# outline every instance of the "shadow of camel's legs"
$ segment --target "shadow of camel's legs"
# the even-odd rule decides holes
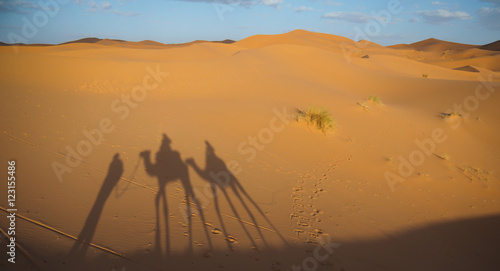
[[[163,195],[162,194],[162,189],[160,186],[160,191],[156,194],[155,199],[156,222],[155,241],[155,251],[160,255],[162,255],[161,243],[160,234],[160,208],[159,203],[160,199]]]
[[[236,181],[232,184],[235,186],[235,190],[238,189],[249,201],[258,211],[261,215],[266,221],[274,232],[276,233],[287,246],[289,246],[288,242],[286,240],[281,234],[267,217],[257,204],[255,202],[241,185],[239,182]]]
[[[244,207],[251,219],[259,235],[264,243],[266,247],[270,247],[269,246],[260,228],[258,223],[255,218],[255,217],[247,205],[245,201],[241,196],[238,190],[234,185],[231,185],[231,190],[232,188],[233,192],[237,197],[241,203]]]
[[[164,211],[165,221],[165,225],[166,229],[165,231],[166,237],[165,235],[166,241],[166,255],[169,256],[170,254],[170,241],[169,222],[169,218],[168,205],[165,191],[164,190],[162,197]]]
[[[187,206],[186,212],[188,223],[188,237],[189,247],[189,251],[192,255],[193,252],[193,248],[192,231],[192,217],[191,204],[189,198],[190,197],[186,194],[187,192],[186,190],[185,192],[185,197],[184,195],[185,200],[186,208]]]
[[[225,196],[227,201],[231,208],[234,214],[241,226],[245,232],[250,241],[255,248],[257,248],[257,246],[251,235],[248,230],[245,226],[240,217],[234,205],[229,197],[228,192],[223,189],[221,189]]]
[[[191,197],[196,207],[202,221],[202,224],[207,240],[210,249],[213,250],[213,247],[211,239],[208,231],[204,214],[203,209],[192,188],[190,185],[185,185],[184,188],[188,197]],[[183,180],[182,184],[187,184],[184,182],[189,180]]]
[[[231,242],[229,242],[227,228],[226,230],[225,224],[222,217],[218,199],[217,191],[217,187],[213,184],[211,184],[212,196],[213,194],[215,209],[216,207],[216,211],[224,236],[229,249],[232,250],[233,250],[233,248]]]

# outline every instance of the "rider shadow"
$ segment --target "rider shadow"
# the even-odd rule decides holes
[[[249,205],[254,207],[257,211],[264,219],[274,232],[278,234],[282,241],[287,244],[286,240],[282,236],[260,208],[250,196],[236,178],[227,167],[224,161],[215,154],[215,150],[209,142],[205,140],[206,148],[206,154],[205,169],[201,169],[192,158],[186,159],[186,164],[191,165],[200,177],[210,184],[211,192],[213,197],[217,215],[229,249],[233,249],[232,245],[233,239],[228,234],[226,227],[222,218],[222,214],[219,203],[218,191],[222,192],[231,209],[253,246],[258,249],[257,245],[243,222],[241,217],[238,211],[230,197],[230,191],[234,194],[247,213],[257,231],[259,236],[267,248],[269,246],[261,230],[254,213],[250,210]]]
[[[83,258],[95,234],[96,229],[105,204],[107,200],[123,174],[123,163],[119,157],[118,152],[114,156],[112,161],[109,166],[107,174],[95,201],[94,204],[78,237],[78,242],[76,242],[70,251],[70,255],[79,258]]]
[[[155,156],[155,163],[153,164],[150,157],[152,152],[148,150],[139,153],[144,160],[144,165],[149,176],[157,177],[159,190],[156,195],[155,199],[156,219],[155,246],[156,251],[162,255],[161,243],[160,200],[163,212],[165,227],[166,254],[170,255],[171,244],[169,230],[169,214],[168,209],[166,187],[169,182],[180,180],[183,186],[185,195],[186,211],[186,216],[188,227],[189,247],[189,251],[193,253],[192,226],[192,219],[191,204],[195,205],[202,221],[204,230],[211,249],[212,245],[201,205],[196,197],[190,181],[187,165],[182,160],[179,152],[172,149],[170,145],[171,141],[164,133],[161,145]]]

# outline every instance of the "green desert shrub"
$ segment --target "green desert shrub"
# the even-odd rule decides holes
[[[368,100],[373,102],[374,103],[379,104],[383,104],[381,100],[376,96],[372,96],[374,95],[370,96],[369,96]]]
[[[325,134],[334,127],[334,120],[332,115],[322,107],[310,106],[307,110],[303,111],[299,110],[298,120],[303,120],[309,125],[311,125],[322,131]]]

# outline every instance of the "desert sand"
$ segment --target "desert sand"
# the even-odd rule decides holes
[[[435,39],[386,47],[367,41],[356,42],[340,36],[298,30],[278,35],[257,35],[238,41],[211,42],[201,41],[180,45],[167,45],[151,41],[137,42],[91,39],[52,46],[17,46],[18,54],[9,46],[0,46],[1,72],[1,162],[16,161],[17,246],[16,264],[0,266],[2,270],[445,270],[495,270],[500,264],[500,61],[498,42],[483,46],[458,44]],[[326,134],[297,119],[298,112],[313,105],[324,107],[333,117],[336,125]],[[0,228],[8,230],[7,181],[2,182]],[[8,242],[2,237],[2,252]]]

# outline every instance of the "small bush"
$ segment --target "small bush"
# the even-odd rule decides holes
[[[421,77],[428,78],[429,76],[429,74],[425,73],[421,75],[423,76]]]
[[[376,96],[369,96],[368,100],[373,102],[374,103],[379,104],[383,104],[381,100]]]
[[[438,155],[436,154],[437,157],[445,161],[450,162],[451,156],[446,153],[442,155]]]
[[[450,113],[440,113],[441,117],[445,119],[453,117],[461,117],[462,115],[454,111]]]
[[[357,102],[358,105],[362,107],[365,111],[369,110],[369,106],[365,104],[367,103],[364,102]]]
[[[312,125],[326,134],[330,130],[334,127],[334,121],[333,117],[329,112],[324,109],[320,107],[311,106],[305,111],[299,111],[298,120],[304,120],[308,125]]]

